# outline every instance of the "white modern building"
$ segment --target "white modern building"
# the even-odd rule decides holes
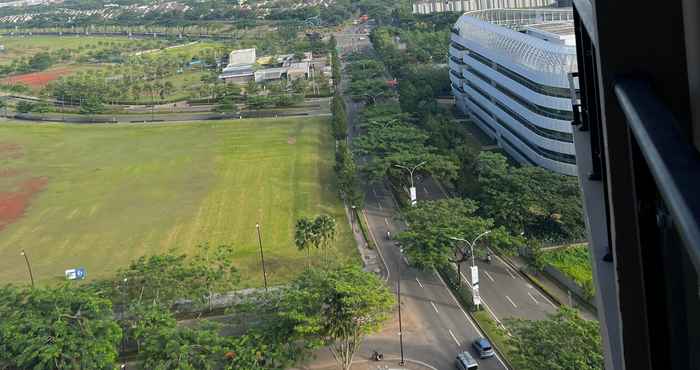
[[[502,148],[520,162],[540,166],[559,173],[576,176],[577,172],[572,132],[572,90],[569,80],[569,73],[576,71],[576,52],[571,10],[555,9],[492,9],[485,11],[469,12],[460,17],[452,31],[449,52],[450,77],[455,101],[459,109],[467,114],[486,134],[495,139]]]
[[[516,8],[541,8],[545,7],[556,6],[558,2],[557,0],[419,0],[412,3],[412,10],[414,14],[427,14],[443,12],[465,12],[478,10],[491,9]]]

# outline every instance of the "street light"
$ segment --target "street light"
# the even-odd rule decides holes
[[[480,304],[479,288],[478,269],[475,262],[474,250],[474,246],[479,239],[491,232],[492,231],[488,230],[476,236],[472,242],[465,239],[456,237],[450,237],[450,239],[463,242],[467,244],[470,248],[471,260],[471,266],[470,270],[471,274],[471,281],[473,294],[473,302],[478,308]],[[461,266],[459,262],[457,263],[458,271],[458,280],[461,285]]]
[[[411,183],[410,192],[411,205],[414,206],[416,205],[416,190],[414,185],[413,174],[416,169],[421,166],[427,163],[424,161],[412,167],[410,167],[397,164],[394,164],[394,166],[408,171],[410,175],[410,179]]]
[[[262,244],[261,239],[260,227],[259,223],[256,223],[256,227],[259,244],[262,268],[264,280],[264,284],[266,291],[268,291],[268,287],[266,273]]]
[[[405,363],[404,361],[403,338],[402,324],[401,313],[401,295],[400,291],[401,283],[401,261],[400,258],[398,262],[397,283],[397,292],[398,308],[399,328],[400,350],[400,360],[399,365],[403,367]],[[400,254],[402,255],[404,249],[400,248]]]
[[[23,251],[22,249],[21,254],[25,259],[25,260],[28,270],[31,282],[31,285],[33,289],[34,287],[34,280],[32,271],[31,266],[29,261],[28,256],[24,250]]]

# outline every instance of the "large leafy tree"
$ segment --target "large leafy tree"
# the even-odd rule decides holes
[[[451,263],[461,263],[471,256],[469,247],[452,239],[454,237],[471,240],[487,230],[492,231],[480,240],[475,247],[475,254],[483,253],[487,245],[493,246],[505,251],[512,250],[520,241],[508,234],[504,228],[495,227],[492,220],[477,216],[478,205],[475,201],[456,198],[449,198],[433,201],[418,202],[417,206],[404,210],[403,216],[410,228],[399,234],[397,238],[403,247],[406,254],[415,265],[422,268],[439,268]]]
[[[552,315],[546,320],[529,320],[515,319],[507,320],[506,324],[512,335],[509,340],[513,350],[510,358],[516,368],[524,370],[548,369],[557,370],[573,369],[586,370],[596,370],[604,368],[602,349],[602,344],[597,321],[593,320],[586,320],[579,317],[575,310],[567,308],[561,308],[558,312]]]
[[[112,369],[117,358],[117,346],[122,336],[122,331],[114,319],[110,302],[87,290],[66,286],[30,289],[8,286],[0,289],[0,368],[35,369]]]
[[[361,156],[366,156],[370,158],[363,167],[364,171],[372,181],[379,181],[387,175],[404,183],[409,182],[406,174],[395,165],[406,166],[410,167],[425,162],[420,171],[429,173],[441,180],[451,180],[456,176],[458,167],[455,159],[440,153],[438,149],[428,144],[430,137],[427,132],[408,124],[401,119],[387,118],[368,120],[364,125],[366,133],[354,141],[355,150]]]
[[[503,155],[490,152],[482,152],[477,159],[476,168],[480,199],[484,215],[494,219],[498,225],[502,225],[518,233],[523,233],[527,236],[542,240],[563,241],[582,238],[585,232],[580,195],[577,180],[572,177],[563,176],[541,168],[532,166],[516,167],[510,166]]]
[[[378,277],[355,266],[331,270],[307,269],[291,285],[286,291],[279,310],[280,320],[287,322],[287,326],[293,328],[293,332],[311,342],[315,341],[328,346],[340,368],[346,370],[350,368],[354,356],[363,341],[364,336],[379,329],[384,321],[389,318],[392,308],[395,303],[393,296]]]

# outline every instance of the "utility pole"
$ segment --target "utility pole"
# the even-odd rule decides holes
[[[268,291],[268,287],[266,273],[262,244],[261,239],[260,226],[257,222],[256,227],[259,244],[261,260],[264,282],[265,290]]]
[[[27,266],[31,282],[31,285],[33,289],[34,287],[34,280],[32,271],[31,266],[29,261],[28,256],[24,250],[23,251],[22,249],[21,254],[24,258]]]
[[[465,239],[456,237],[450,237],[450,239],[463,242],[467,244],[470,248],[471,262],[471,266],[470,270],[471,274],[471,282],[473,294],[473,304],[479,307],[481,300],[479,294],[479,287],[478,268],[475,263],[474,246],[479,239],[484,236],[490,233],[492,231],[488,230],[478,235],[472,242]],[[459,262],[457,263],[458,269],[458,281],[461,286],[461,271]]]
[[[414,185],[413,174],[416,169],[421,166],[427,163],[424,161],[412,167],[405,166],[397,164],[393,166],[409,171],[410,177],[411,186],[409,191],[410,195],[411,205],[414,206],[416,205],[417,201],[416,193],[416,189]]]
[[[400,351],[400,360],[399,365],[403,367],[405,363],[404,361],[403,338],[402,326],[401,311],[401,295],[400,291],[401,285],[401,260],[400,257],[398,261],[397,286],[398,313],[399,323],[399,329]],[[401,254],[403,253],[402,247],[400,250]]]

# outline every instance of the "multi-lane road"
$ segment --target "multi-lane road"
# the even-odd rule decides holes
[[[365,212],[370,230],[386,265],[389,285],[395,292],[398,279],[401,284],[401,305],[404,317],[403,336],[406,357],[425,362],[440,370],[454,368],[455,355],[461,351],[468,350],[475,354],[471,348],[471,343],[483,335],[467,313],[463,311],[453,295],[437,274],[432,271],[420,271],[410,267],[399,249],[393,241],[385,239],[388,230],[393,236],[405,228],[398,216],[398,210],[392,195],[382,183],[366,186]],[[490,264],[479,260],[481,298],[487,311],[500,323],[506,318],[542,319],[556,310],[556,305],[523,278],[520,274],[499,258],[494,258]],[[364,26],[353,26],[335,35],[342,54],[360,50],[371,51],[372,47],[366,34],[361,34]],[[447,196],[435,182],[429,178],[420,180],[417,184],[419,201],[441,198]],[[397,336],[391,337],[369,337],[366,347],[392,353],[399,353],[399,341]],[[349,125],[350,141],[356,132],[358,114],[363,105],[346,98]],[[482,369],[507,369],[499,357],[477,361]],[[468,271],[468,264],[464,264],[461,271]],[[470,284],[464,276],[464,284]],[[347,84],[347,76],[342,83]]]

